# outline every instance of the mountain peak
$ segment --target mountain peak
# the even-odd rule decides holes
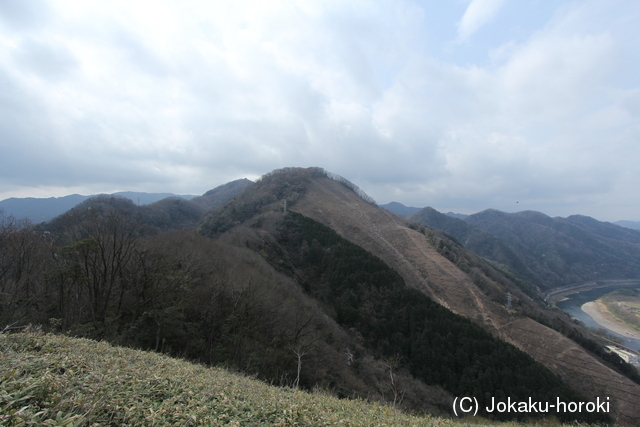
[[[410,207],[398,202],[393,201],[387,204],[379,206],[391,212],[403,217],[407,217],[421,210],[421,208],[414,207]]]
[[[327,179],[341,184],[362,200],[371,205],[375,205],[375,201],[354,184],[339,175],[327,171],[319,167],[302,168],[298,167],[287,167],[272,171],[259,178],[253,185],[249,186],[219,210],[210,214],[203,222],[199,228],[200,233],[211,236],[221,233],[261,213],[284,210],[284,201],[291,208],[308,190],[311,183]]]

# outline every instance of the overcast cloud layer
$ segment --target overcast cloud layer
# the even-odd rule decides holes
[[[478,0],[457,2],[384,0],[262,1],[25,0],[0,2],[0,197],[40,197],[120,191],[124,190],[197,194],[242,176],[254,179],[276,168],[291,166],[321,166],[352,181],[380,203],[398,201],[408,205],[471,213],[491,207],[511,212],[533,208],[551,215],[587,214],[602,220],[640,219],[640,35],[640,2],[633,0],[562,1],[550,0]]]

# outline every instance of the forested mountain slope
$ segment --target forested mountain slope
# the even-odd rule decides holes
[[[587,281],[640,278],[640,232],[579,215],[574,215],[567,218],[552,218],[538,212],[526,211],[515,213],[507,213],[494,210],[488,210],[468,216],[463,220],[448,217],[430,208],[425,208],[409,217],[413,221],[447,232],[464,244],[466,248],[494,262],[507,271],[523,278],[543,290]]]
[[[602,279],[627,279],[640,277],[640,232],[621,227],[608,223],[603,223],[588,217],[576,215],[565,218],[552,218],[538,212],[527,211],[510,214],[490,210],[467,216],[466,221],[500,238],[513,246],[525,248],[540,260],[543,265],[556,274],[567,284]],[[562,284],[554,282],[554,286]]]
[[[535,316],[552,316],[500,274],[483,264],[446,237],[427,229],[419,230],[410,228],[398,217],[377,207],[369,200],[357,196],[358,189],[344,180],[330,178],[324,171],[315,169],[305,170],[289,169],[274,172],[242,193],[218,215],[210,217],[201,227],[201,232],[210,235],[217,235],[238,226],[263,211],[281,212],[286,198],[288,209],[302,214],[330,227],[343,237],[374,254],[399,273],[406,284],[429,296],[444,306],[483,325],[486,329],[525,350],[561,376],[573,386],[594,397],[594,390],[605,390],[616,396],[624,415],[632,418],[640,416],[634,403],[640,396],[638,385],[602,364],[599,360],[567,338],[528,317],[507,311],[504,307],[506,291],[514,292],[519,309]],[[531,338],[531,334],[545,338],[542,343]],[[585,370],[594,374],[585,377]]]
[[[326,389],[341,397],[363,397],[408,409],[438,414],[450,414],[454,396],[473,395],[484,402],[492,397],[545,400],[558,396],[567,401],[584,400],[575,390],[588,397],[610,396],[616,407],[614,415],[629,424],[638,419],[638,386],[620,374],[615,360],[610,368],[562,335],[530,319],[535,317],[560,329],[580,333],[559,313],[548,311],[513,282],[441,232],[407,223],[379,207],[350,182],[317,168],[303,169],[290,168],[271,172],[207,215],[196,231],[182,228],[191,220],[182,208],[159,219],[127,200],[111,197],[92,199],[50,223],[36,227],[4,217],[0,218],[0,325],[40,324],[47,329],[166,353],[210,364],[231,367],[277,385]],[[514,311],[504,308],[506,291],[514,295]],[[589,414],[557,414],[561,418],[593,419]],[[500,418],[519,416],[513,414],[485,414]]]
[[[370,251],[398,271],[408,285],[420,290],[454,311],[481,323],[504,339],[523,349],[555,372],[576,389],[593,396],[596,390],[604,390],[619,401],[619,407],[628,419],[640,419],[640,409],[637,404],[640,399],[640,386],[607,367],[585,350],[561,334],[529,318],[508,312],[503,305],[491,300],[474,282],[470,275],[456,266],[456,260],[451,261],[440,254],[431,242],[432,238],[408,227],[396,216],[353,196],[349,188],[334,180],[320,177],[311,182],[306,193],[291,209],[301,213],[331,227],[347,239]],[[496,282],[488,278],[489,283]],[[475,274],[481,276],[476,269]]]
[[[190,200],[208,211],[221,207],[228,201],[234,197],[248,186],[252,184],[252,181],[245,179],[238,179],[222,185],[208,191],[201,196],[196,197]]]
[[[545,267],[538,258],[525,247],[517,247],[486,231],[464,220],[441,213],[430,207],[426,207],[411,215],[407,219],[432,228],[443,231],[457,239],[464,247],[482,257],[493,262],[499,269],[521,279],[523,283],[528,283],[536,288],[536,293],[556,283],[562,283],[562,278],[556,273]]]

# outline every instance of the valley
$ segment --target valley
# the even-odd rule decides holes
[[[0,230],[0,322],[11,329],[28,321],[50,332],[63,333],[161,353],[238,371],[275,385],[310,390],[320,389],[342,398],[360,398],[397,407],[405,411],[451,416],[451,406],[457,396],[474,395],[483,403],[495,397],[546,400],[561,396],[568,402],[610,397],[618,422],[628,426],[640,419],[640,377],[635,369],[605,350],[590,331],[544,301],[541,289],[514,269],[520,264],[514,257],[509,267],[468,250],[452,234],[397,216],[381,208],[352,183],[320,168],[286,168],[268,173],[255,182],[237,181],[190,200],[169,199],[141,207],[126,199],[106,195],[90,199],[51,221],[36,226],[3,217]],[[557,414],[558,419],[608,422],[608,415]],[[493,237],[488,244],[512,256],[519,253]],[[552,243],[548,252],[559,262],[568,254]],[[554,272],[589,273],[578,263]],[[483,414],[496,421],[514,419],[512,414]],[[628,253],[633,253],[633,235],[625,235]],[[489,235],[475,232],[474,240]],[[547,273],[537,269],[534,279]]]
[[[602,300],[609,294],[631,290],[638,286],[638,281],[609,281],[605,283],[590,282],[586,284],[573,286],[569,289],[565,289],[549,298],[551,304],[554,300],[556,306],[574,318],[582,322],[588,327],[596,329],[604,329],[610,337],[623,345],[635,351],[640,350],[640,336],[638,332],[613,315]]]

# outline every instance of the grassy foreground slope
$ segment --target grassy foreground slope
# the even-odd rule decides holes
[[[0,425],[129,425],[162,426],[166,425],[257,426],[267,425],[290,426],[465,426],[465,422],[429,417],[420,417],[404,414],[390,407],[357,400],[339,399],[329,396],[276,387],[222,369],[206,367],[154,353],[113,346],[107,343],[35,332],[0,335]],[[499,424],[506,427],[518,424]]]

